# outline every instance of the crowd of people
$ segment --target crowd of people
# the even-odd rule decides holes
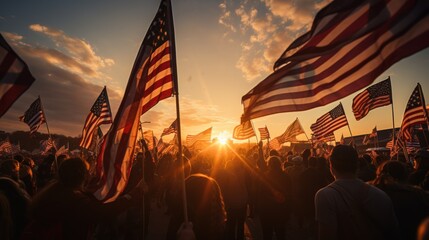
[[[212,144],[207,148],[197,152],[184,148],[182,162],[178,161],[177,155],[167,153],[155,158],[147,148],[136,155],[126,189],[116,200],[108,203],[101,203],[94,198],[87,187],[94,167],[94,158],[49,155],[42,158],[17,154],[13,156],[5,155],[0,158],[0,239],[146,239],[151,228],[150,216],[154,206],[162,208],[169,219],[165,234],[165,239],[196,240],[242,240],[251,238],[245,226],[249,219],[257,221],[263,240],[304,239],[429,239],[429,155],[429,151],[421,149],[407,159],[402,155],[390,157],[381,153],[360,154],[350,145],[336,145],[329,153],[317,154],[312,148],[299,152],[264,151],[261,143],[247,150],[229,145]],[[299,229],[299,237],[290,231]]]

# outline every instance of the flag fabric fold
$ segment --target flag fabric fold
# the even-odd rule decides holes
[[[276,70],[241,98],[244,106],[244,118],[251,119],[282,112],[302,111],[325,105],[345,97],[371,84],[378,76],[395,63],[429,46],[429,2],[425,0],[410,1],[406,0],[385,1],[381,0],[352,0],[348,1],[334,1],[318,12],[314,20],[311,30],[294,41],[279,58],[274,66]]]
[[[260,133],[260,138],[261,142],[263,140],[270,139],[270,134],[268,129],[266,125],[265,127],[261,128],[258,128],[258,129]]]
[[[168,128],[164,128],[164,129],[160,137],[161,139],[164,136],[175,133],[177,133],[178,126],[177,125],[177,120],[178,119],[174,120]]]
[[[27,124],[30,128],[30,134],[32,134],[37,131],[41,124],[45,123],[46,119],[42,108],[41,101],[40,97],[38,97],[30,106],[26,112],[25,111],[24,115],[19,117],[19,120]]]
[[[412,137],[411,132],[412,127],[418,124],[427,124],[427,115],[425,102],[423,93],[420,84],[418,83],[409,99],[404,113],[403,120],[401,125],[400,134],[400,138],[406,141],[411,141]]]
[[[140,121],[140,116],[147,111],[161,100],[173,95],[173,73],[176,74],[175,65],[173,19],[172,20],[171,2],[168,0],[162,0],[159,8],[146,34],[138,53],[122,100],[114,121],[104,139],[97,159],[96,174],[91,183],[95,183],[90,188],[97,199],[104,202],[110,202],[116,199],[123,191],[128,181],[130,172],[134,158],[134,151],[137,138]]]
[[[291,124],[288,127],[284,133],[278,137],[277,136],[278,141],[282,144],[286,142],[295,141],[297,135],[305,133],[302,127],[298,118],[296,118],[296,120]]]
[[[28,67],[24,61],[16,54],[6,41],[0,33],[0,117],[2,117],[17,99],[31,86],[35,79],[30,72]]]
[[[239,140],[244,140],[249,138],[255,136],[255,133],[251,121],[246,121],[242,123],[234,128],[233,133],[233,138]]]
[[[88,150],[91,146],[93,141],[94,132],[98,129],[100,125],[104,124],[108,124],[112,123],[112,115],[111,111],[108,97],[106,87],[104,87],[102,91],[96,100],[91,109],[89,114],[86,119],[82,133],[82,138],[79,146]]]
[[[196,142],[200,141],[207,142],[211,141],[211,139],[212,127],[209,128],[203,131],[196,135],[188,135],[186,138],[186,145],[189,146],[193,146]]]
[[[310,129],[313,131],[314,135],[319,137],[320,138],[324,137],[329,134],[330,134],[344,126],[348,125],[347,119],[342,105],[341,102],[339,105],[327,113],[318,118],[315,123],[310,126]]]
[[[354,97],[352,107],[356,120],[360,120],[368,114],[370,110],[380,107],[392,104],[391,93],[391,82],[389,77],[388,79],[369,87],[365,90]]]

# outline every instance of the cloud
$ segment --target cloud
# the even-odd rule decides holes
[[[57,47],[65,51],[65,53],[57,54],[61,52],[59,51],[51,49],[47,51],[45,56],[59,66],[79,74],[85,74],[91,77],[99,78],[107,76],[101,74],[100,69],[114,65],[114,60],[109,58],[104,58],[97,55],[91,45],[87,41],[77,38],[68,36],[61,30],[51,28],[38,24],[33,24],[28,27],[33,31],[41,33],[50,38],[55,43]],[[92,71],[88,71],[89,68]]]
[[[27,63],[32,74],[36,79],[32,86],[14,104],[5,115],[0,118],[0,123],[2,130],[9,131],[21,130],[28,131],[28,126],[18,121],[18,117],[22,115],[28,108],[33,101],[39,96],[41,97],[49,127],[51,132],[72,136],[76,136],[81,133],[83,125],[91,107],[103,88],[102,86],[87,81],[86,77],[96,75],[101,68],[93,68],[89,65],[79,64],[73,56],[68,55],[55,49],[51,49],[32,45],[24,42],[23,36],[12,33],[3,33],[19,56]],[[118,106],[122,96],[108,88],[108,92],[112,110],[114,113]],[[61,35],[61,31],[53,32],[48,33],[53,35],[57,34]],[[41,131],[46,133],[46,127],[42,126]]]
[[[243,0],[238,2],[230,0],[225,0],[219,6],[222,13],[219,20],[222,25],[226,26],[226,32],[233,28],[240,30],[237,38],[241,40],[242,55],[237,61],[236,67],[240,69],[246,79],[250,81],[270,73],[274,62],[294,39],[307,31],[310,27],[316,12],[328,4],[331,0],[269,0],[253,1]],[[227,18],[227,25],[225,23]]]

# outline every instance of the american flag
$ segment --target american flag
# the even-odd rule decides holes
[[[315,135],[314,134],[315,140],[317,142],[318,142],[322,143],[336,141],[334,133],[331,133],[323,137],[318,137]]]
[[[212,127],[211,127],[196,135],[188,135],[186,138],[186,145],[188,146],[192,146],[198,141],[208,142],[211,141],[211,137]]]
[[[369,85],[381,74],[392,65],[400,60],[417,52],[429,46],[429,2],[425,0],[418,0],[414,1],[404,0],[387,1],[383,0],[350,0],[348,1],[333,1],[317,13],[310,31],[295,40],[279,58],[274,66],[276,70],[246,94],[242,97],[245,119],[251,119],[282,112],[302,111],[325,105],[345,97]]]
[[[356,120],[359,120],[366,116],[370,110],[380,107],[388,105],[392,103],[391,96],[391,85],[390,78],[387,79],[368,88],[354,97],[352,107]]]
[[[130,170],[134,160],[133,156],[138,134],[140,116],[161,100],[173,95],[173,81],[175,82],[174,86],[177,86],[176,81],[177,72],[175,62],[174,32],[171,5],[170,0],[162,0],[158,11],[147,32],[139,51],[136,59],[121,103],[112,126],[104,138],[97,161],[96,176],[92,181],[97,183],[89,187],[94,190],[94,196],[98,199],[104,202],[110,202],[115,200],[123,191],[128,181]]]
[[[24,113],[24,115],[19,117],[19,120],[29,125],[30,129],[30,134],[32,134],[37,131],[40,125],[46,122],[46,119],[42,108],[41,101],[40,97],[38,97],[30,106],[28,110]]]
[[[296,137],[297,135],[305,133],[302,127],[298,118],[296,118],[296,120],[290,125],[288,127],[284,133],[278,137],[277,137],[280,143],[290,142],[292,141],[296,141]]]
[[[409,141],[412,139],[411,132],[411,127],[420,124],[427,124],[427,114],[425,106],[425,102],[422,90],[420,84],[418,83],[413,92],[407,104],[406,109],[404,113],[403,119],[400,131],[401,132],[401,136],[405,141]]]
[[[106,87],[104,87],[102,91],[93,105],[88,116],[87,116],[82,133],[82,137],[81,141],[79,145],[83,148],[88,149],[90,148],[93,141],[94,132],[97,130],[100,125],[112,123],[112,115],[111,111],[108,97]]]
[[[164,129],[162,133],[160,138],[161,138],[166,135],[172,134],[177,132],[177,120],[178,119],[174,120],[168,128],[164,128]]]
[[[143,132],[143,137],[145,141],[149,151],[152,151],[155,147],[157,144],[157,142],[152,130],[148,130]]]
[[[26,64],[13,50],[8,44],[0,33],[0,117],[4,115],[6,112],[12,105],[32,84],[35,80],[31,74]]]
[[[332,133],[336,130],[344,126],[348,125],[347,119],[342,105],[340,102],[340,104],[329,112],[323,115],[315,121],[317,122],[313,124],[310,127],[313,132],[315,136],[317,136],[321,138],[326,136],[327,135]]]
[[[258,129],[260,133],[260,139],[261,141],[267,139],[271,138],[270,137],[270,134],[268,129],[266,125],[265,127],[262,128],[258,128]]]
[[[233,133],[233,138],[239,140],[244,140],[249,138],[255,136],[255,133],[251,121],[246,121],[242,123],[234,128]]]

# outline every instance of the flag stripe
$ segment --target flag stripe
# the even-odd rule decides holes
[[[136,142],[140,116],[151,108],[159,101],[172,95],[172,72],[177,72],[167,63],[172,63],[171,59],[175,59],[174,51],[173,32],[173,23],[171,11],[171,4],[169,0],[162,0],[159,9],[146,34],[136,59],[127,85],[126,90],[114,122],[103,141],[99,156],[97,160],[97,176],[94,177],[96,181],[94,195],[97,199],[107,202],[115,200],[124,189],[128,181],[130,171],[133,161],[133,155]]]
[[[352,93],[372,83],[376,77],[393,64],[401,59],[414,53],[428,46],[429,26],[428,12],[429,7],[427,3],[420,1],[415,5],[398,7],[389,9],[392,18],[386,21],[367,33],[355,36],[348,36],[352,38],[339,47],[334,44],[330,46],[318,46],[325,52],[312,57],[307,57],[301,61],[292,61],[269,76],[242,98],[246,118],[254,118],[281,112],[301,111],[328,104]],[[396,1],[391,1],[396,7]],[[307,52],[301,53],[306,56]]]
[[[310,127],[314,134],[320,138],[332,133],[336,130],[344,126],[348,125],[347,119],[345,114],[341,102],[339,105],[329,112],[323,115],[319,118],[317,119],[316,123],[312,124]]]
[[[269,139],[270,137],[270,135],[267,127],[263,127],[265,128],[258,128],[258,129],[260,133],[260,140],[262,140]]]
[[[374,85],[366,89],[354,98],[352,107],[356,120],[359,120],[366,116],[370,110],[391,104],[391,88],[390,77],[388,79]]]
[[[212,127],[211,127],[196,135],[188,135],[186,138],[186,144],[187,146],[191,146],[195,144],[198,141],[210,141],[211,139],[211,137]]]
[[[4,115],[6,112],[12,105],[32,84],[35,80],[24,61],[17,55],[7,43],[0,33],[0,117]]]
[[[85,122],[84,127],[82,131],[82,137],[81,141],[79,145],[83,148],[88,149],[92,146],[94,135],[94,131],[96,131],[100,125],[112,123],[112,115],[111,111],[106,87],[104,87],[100,94],[93,105],[88,116]]]
[[[244,140],[249,138],[255,136],[255,134],[252,123],[250,121],[246,121],[235,127],[233,131],[233,138],[237,139],[238,140]]]
[[[412,141],[411,131],[411,127],[418,124],[427,124],[427,115],[423,93],[420,84],[417,85],[408,101],[406,109],[404,113],[403,120],[401,126],[401,131],[400,129],[401,135],[399,135],[405,139],[402,140],[408,141]]]

